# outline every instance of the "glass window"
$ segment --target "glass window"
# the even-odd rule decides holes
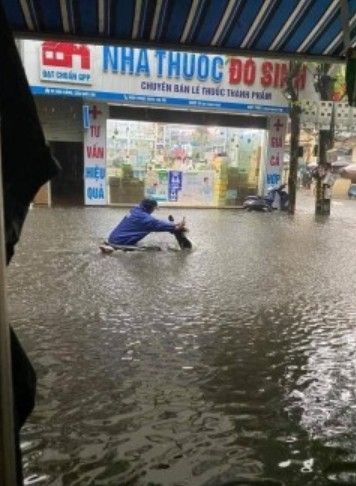
[[[135,203],[146,196],[168,204],[203,206],[232,206],[240,203],[246,195],[257,192],[264,141],[264,131],[231,128],[114,120],[109,120],[107,132],[107,155],[109,204]]]

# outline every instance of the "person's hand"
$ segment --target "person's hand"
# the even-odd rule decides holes
[[[185,218],[183,218],[181,222],[175,225],[175,230],[181,232],[187,232],[188,230],[185,225],[186,224],[185,222]]]
[[[179,223],[175,225],[175,230],[179,232],[186,232],[187,230],[187,229],[183,223]]]

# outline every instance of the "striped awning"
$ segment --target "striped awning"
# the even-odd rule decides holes
[[[356,44],[356,0],[1,0],[12,28],[16,35],[36,38],[71,39],[89,42],[144,46],[206,51],[234,54],[249,54],[269,56],[299,55],[305,57],[344,58],[344,39],[349,39],[351,45]]]

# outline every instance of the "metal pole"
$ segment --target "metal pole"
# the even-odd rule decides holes
[[[1,136],[0,139],[0,486],[16,486],[15,442],[14,437],[13,403],[12,378],[10,336],[10,332],[7,320],[6,303],[6,290],[5,243],[5,236],[3,191],[1,153]]]
[[[343,51],[345,54],[350,46],[350,14],[348,2],[347,0],[340,0],[341,17],[343,34],[343,39],[344,49]]]

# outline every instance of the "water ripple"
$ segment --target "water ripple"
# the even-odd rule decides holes
[[[356,208],[352,201],[337,205],[330,220],[314,220],[311,201],[305,200],[295,218],[277,214],[249,214],[233,211],[185,211],[196,248],[193,253],[169,252],[170,235],[155,235],[149,239],[153,243],[164,240],[163,252],[119,254],[106,258],[99,254],[97,245],[124,211],[109,209],[35,209],[30,212],[14,263],[8,271],[10,318],[30,355],[39,377],[37,406],[22,435],[26,485],[76,486],[91,485],[159,485],[176,486],[257,485],[290,486],[356,483],[356,327],[356,274],[353,263]],[[169,213],[161,209],[160,218]]]

